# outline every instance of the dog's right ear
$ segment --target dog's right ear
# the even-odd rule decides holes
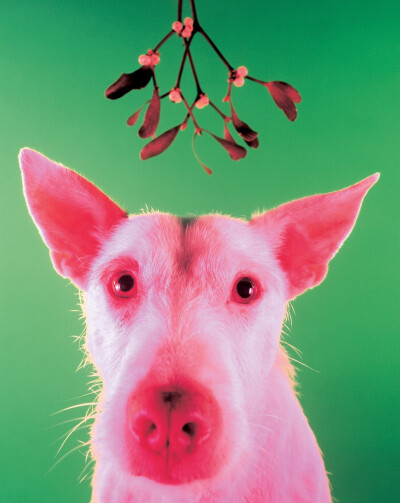
[[[19,157],[23,180],[24,192],[29,211],[45,243],[49,247],[51,259],[57,272],[64,277],[69,277],[80,289],[87,289],[87,275],[92,261],[97,254],[101,245],[105,240],[113,227],[127,217],[127,213],[118,206],[94,185],[83,177],[71,170],[50,160],[38,152],[26,148],[21,150]]]

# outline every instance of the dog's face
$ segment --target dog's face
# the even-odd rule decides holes
[[[216,215],[201,217],[188,222],[171,215],[155,213],[132,217],[116,230],[94,263],[88,284],[87,296],[88,348],[104,380],[105,390],[103,409],[95,439],[98,452],[107,453],[121,469],[169,483],[181,483],[200,478],[215,476],[221,467],[233,466],[246,449],[255,449],[248,421],[260,410],[256,404],[262,403],[262,391],[258,382],[266,379],[270,368],[276,358],[285,302],[284,280],[271,251],[257,228],[243,221]],[[188,390],[193,394],[201,389],[201,396],[213,403],[212,412],[205,414],[214,431],[219,429],[218,438],[211,438],[204,442],[204,448],[171,462],[167,472],[153,471],[150,458],[145,465],[142,457],[126,438],[127,403],[142,390],[155,387]],[[119,290],[124,282],[128,285],[123,295]]]
[[[257,456],[271,431],[265,419],[269,415],[267,396],[279,403],[280,397],[270,371],[283,363],[279,339],[287,301],[324,280],[329,262],[350,232],[355,222],[363,197],[377,179],[375,175],[343,191],[301,199],[253,217],[249,222],[216,214],[188,219],[160,213],[129,216],[86,179],[26,148],[21,155],[25,194],[30,211],[48,247],[56,270],[73,281],[83,290],[87,320],[87,349],[103,381],[98,417],[93,433],[93,452],[98,464],[96,483],[102,501],[108,501],[106,494],[113,494],[117,501],[129,501],[129,490],[137,489],[137,480],[150,492],[173,491],[174,497],[194,483],[217,487],[219,480],[228,485],[231,473],[241,473],[246,481],[257,461]]]

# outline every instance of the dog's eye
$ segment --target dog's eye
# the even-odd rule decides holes
[[[256,298],[258,293],[258,289],[256,283],[251,278],[245,277],[241,278],[235,282],[232,293],[233,301],[244,304],[252,302]]]
[[[112,282],[112,290],[115,295],[119,297],[128,298],[134,296],[136,292],[136,284],[135,280],[133,276],[130,272],[123,271],[118,273],[113,277]]]

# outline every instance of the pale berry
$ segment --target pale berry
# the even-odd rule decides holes
[[[193,19],[189,17],[187,17],[184,19],[184,23],[185,27],[191,27],[189,26],[193,27]]]
[[[185,27],[183,31],[182,32],[182,37],[186,38],[190,38],[191,35],[193,30],[192,27]]]
[[[139,63],[144,66],[147,66],[151,64],[151,57],[149,55],[145,55],[143,54],[139,56]]]
[[[236,76],[239,77],[243,77],[247,76],[248,72],[247,68],[244,66],[240,66],[236,71]]]
[[[170,100],[175,103],[180,103],[182,100],[181,94],[179,88],[175,88],[170,91],[169,96]]]
[[[233,82],[233,83],[236,87],[240,87],[244,85],[244,79],[243,77],[240,77],[236,78]]]
[[[208,105],[209,104],[209,100],[207,96],[204,93],[199,99],[198,101],[197,99],[196,106],[197,108],[201,109]]]
[[[150,57],[151,61],[151,64],[155,66],[156,65],[160,62],[160,58],[159,54],[153,52]]]
[[[175,21],[172,25],[172,29],[177,33],[179,34],[182,30],[183,26],[181,22],[179,21]]]

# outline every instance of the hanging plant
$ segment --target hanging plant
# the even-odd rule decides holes
[[[192,143],[195,156],[208,175],[213,172],[199,158],[194,149],[194,140],[204,132],[216,140],[227,152],[234,161],[246,157],[247,149],[237,143],[228,128],[228,123],[232,123],[234,129],[242,141],[250,148],[258,148],[259,144],[258,133],[239,117],[232,103],[232,87],[242,87],[247,80],[263,86],[267,89],[276,105],[281,109],[290,121],[294,121],[298,115],[296,105],[302,101],[298,91],[289,84],[281,81],[263,81],[249,75],[246,66],[233,67],[223,55],[200,24],[196,11],[195,0],[189,0],[192,16],[182,20],[182,8],[183,0],[178,0],[177,20],[172,23],[172,28],[153,49],[149,49],[147,53],[139,56],[140,68],[131,73],[123,73],[105,92],[106,97],[113,100],[118,99],[133,90],[144,89],[152,80],[153,84],[153,96],[127,119],[128,126],[133,126],[138,120],[142,109],[148,104],[143,123],[138,133],[141,138],[153,138],[141,151],[140,156],[142,160],[159,155],[171,145],[178,133],[186,128],[189,118],[193,123],[195,128]],[[228,70],[228,85],[226,94],[222,101],[229,104],[229,115],[225,114],[210,98],[201,87],[190,47],[193,39],[198,34],[204,38]],[[183,54],[175,84],[165,93],[160,96],[155,69],[160,62],[160,48],[174,35],[181,37],[183,44]],[[160,117],[161,100],[167,97],[176,104],[182,104],[186,112],[181,123],[157,136],[156,135]],[[194,115],[194,108],[201,109],[210,105],[224,121],[224,139],[218,136],[199,125]],[[184,67],[188,60],[196,88],[196,96],[190,105],[186,99],[180,86]]]

